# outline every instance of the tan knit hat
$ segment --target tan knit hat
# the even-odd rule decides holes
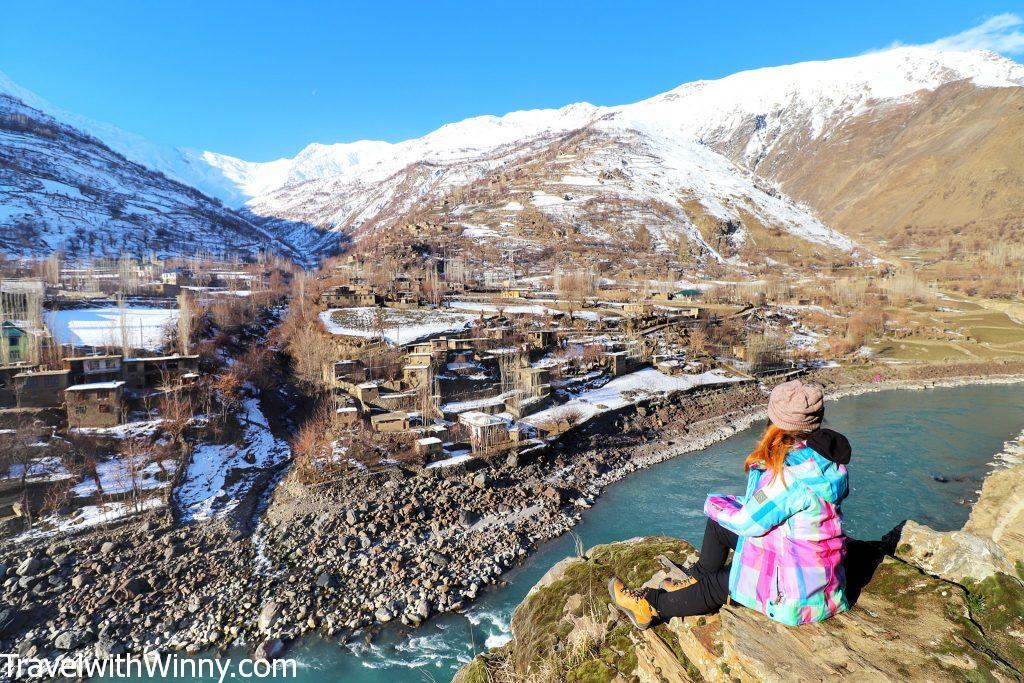
[[[805,384],[799,380],[794,380],[777,385],[770,394],[767,411],[770,421],[782,430],[798,432],[811,432],[820,427],[824,412],[824,400],[822,388],[814,384]]]

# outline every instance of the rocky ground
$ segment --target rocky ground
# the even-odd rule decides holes
[[[644,466],[719,441],[763,416],[765,388],[750,385],[696,394],[676,394],[596,419],[547,448],[440,470],[395,469],[383,475],[363,475],[332,486],[307,487],[286,475],[271,499],[252,506],[259,513],[267,505],[254,528],[228,518],[182,525],[157,513],[117,528],[93,530],[70,538],[5,545],[0,551],[0,651],[47,657],[88,647],[100,655],[125,651],[180,650],[193,652],[245,642],[267,657],[280,654],[289,642],[311,631],[342,638],[396,621],[413,627],[436,613],[460,609],[543,541],[569,530],[606,485]]]
[[[788,628],[744,607],[728,606],[715,615],[671,620],[645,632],[638,631],[611,606],[605,589],[610,575],[618,575],[631,585],[655,585],[666,575],[656,558],[663,554],[678,565],[695,561],[697,552],[684,541],[664,537],[637,539],[595,547],[578,558],[570,558],[552,567],[512,615],[512,642],[478,657],[458,673],[455,683],[495,683],[563,681],[638,681],[642,683],[849,680],[1017,681],[1024,679],[1024,563],[990,538],[964,531],[940,533],[909,521],[878,542],[851,541],[848,550],[848,588],[853,608],[825,622]],[[1018,484],[1024,477],[1024,467],[1017,467]]]

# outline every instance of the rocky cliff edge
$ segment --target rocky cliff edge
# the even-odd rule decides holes
[[[696,550],[685,541],[664,537],[640,538],[594,547],[578,558],[568,558],[552,567],[518,607],[511,620],[513,639],[507,645],[478,656],[456,675],[456,683],[571,682],[787,681],[850,680],[1024,681],[1024,467],[1019,465],[992,473],[963,531],[938,532],[909,520],[877,542],[851,541],[848,554],[848,582],[853,609],[822,623],[789,628],[743,607],[725,607],[716,615],[675,619],[642,633],[636,630],[610,606],[605,584],[614,573],[633,586],[664,577],[659,554],[680,565],[696,560]]]

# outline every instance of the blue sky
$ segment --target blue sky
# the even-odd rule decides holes
[[[499,114],[518,109],[556,107],[580,100],[609,105],[636,101],[692,80],[719,77],[748,68],[853,55],[898,43],[920,44],[959,34],[957,45],[992,47],[1018,58],[1024,51],[1020,6],[1003,1],[863,2],[603,2],[339,2],[91,1],[55,0],[51,2],[5,2],[0,24],[0,67],[11,79],[59,106],[164,143],[218,151],[258,162],[295,154],[309,142],[338,142],[369,138],[395,141],[422,135],[447,122],[481,114]]]

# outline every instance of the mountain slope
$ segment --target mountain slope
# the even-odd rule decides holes
[[[1018,214],[1022,193],[1003,171],[1013,158],[981,152],[958,176],[942,161],[963,153],[964,130],[976,130],[983,150],[985,132],[934,99],[954,90],[977,106],[994,105],[1002,92],[1020,93],[1024,66],[991,52],[944,52],[916,46],[848,58],[747,71],[714,81],[698,81],[638,103],[614,107],[575,104],[561,109],[517,112],[500,117],[478,117],[445,126],[424,137],[395,144],[368,142],[309,146],[297,157],[259,165],[209,153],[203,158],[222,169],[250,199],[248,206],[255,215],[305,221],[358,238],[371,230],[389,227],[447,198],[449,214],[472,215],[489,234],[508,235],[517,232],[517,213],[498,210],[507,203],[531,205],[556,223],[577,226],[575,234],[606,241],[632,238],[642,225],[662,248],[684,236],[701,252],[722,256],[773,241],[848,252],[854,244],[843,233],[876,240],[920,217],[947,216],[946,225],[984,215],[992,193],[1007,195],[1001,219]],[[896,132],[913,121],[930,140],[928,147],[909,135],[879,145],[878,130]],[[478,204],[451,204],[452,198],[480,192],[486,184],[490,215],[481,215]],[[914,157],[917,176],[908,186],[895,171]],[[556,195],[576,191],[571,201],[529,200],[532,196]],[[618,222],[617,235],[595,224],[614,214]],[[571,140],[577,146],[570,164],[558,152]],[[911,215],[884,209],[903,203],[919,206]],[[1010,140],[1014,125],[1005,125],[1006,133],[990,138]],[[517,177],[513,185],[499,180],[511,173]],[[854,174],[861,180],[847,184],[844,174]],[[580,178],[564,183],[558,173]]]
[[[264,248],[305,261],[305,249],[299,249],[199,191],[124,157],[95,137],[15,97],[25,93],[7,83],[0,92],[0,249],[9,254],[38,255],[61,249],[70,256],[116,255],[124,252],[138,254],[154,251],[162,255],[192,254],[199,250],[215,254],[248,255]],[[288,233],[305,247],[321,233],[301,225]]]

